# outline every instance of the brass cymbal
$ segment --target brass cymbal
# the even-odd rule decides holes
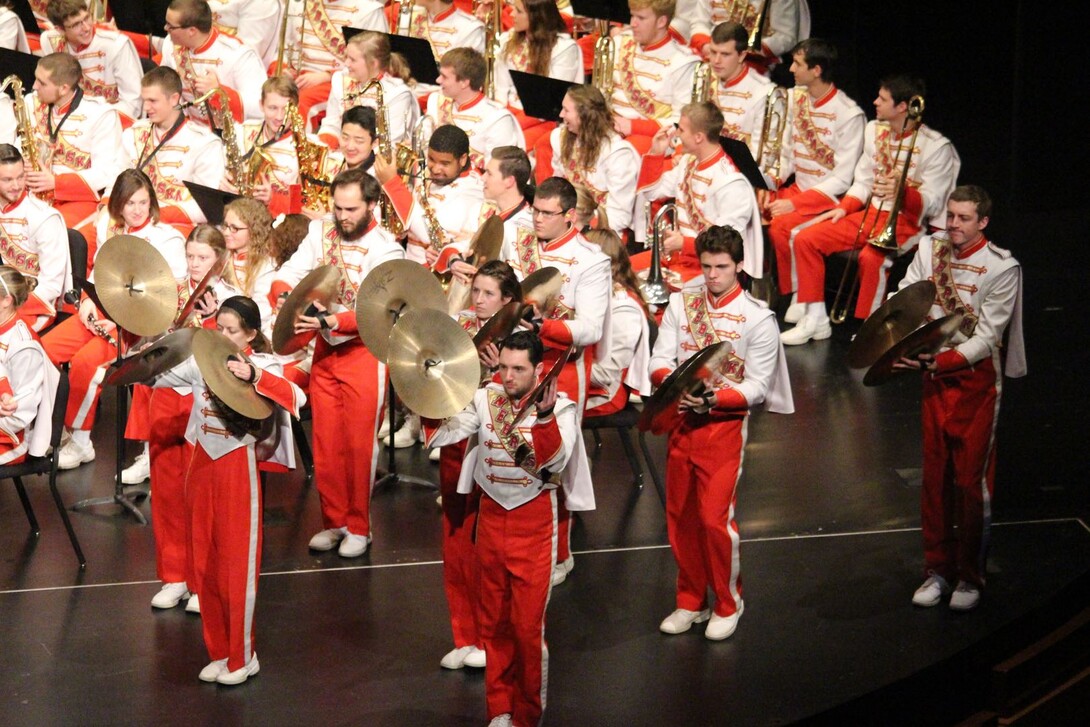
[[[527,309],[526,305],[518,301],[511,301],[496,312],[478,331],[473,338],[473,342],[478,351],[491,343],[497,343],[508,337],[517,327]]]
[[[407,407],[412,411],[428,418],[440,419],[455,415],[471,402],[478,386],[480,369],[477,351],[468,333],[444,312],[430,309],[410,309],[400,316],[390,333],[388,363],[391,378],[395,389]]]
[[[262,420],[268,418],[273,412],[273,408],[269,401],[257,393],[253,385],[237,378],[226,366],[227,360],[233,357],[248,361],[247,357],[239,351],[238,347],[225,336],[217,331],[203,329],[194,329],[192,341],[192,351],[198,367],[209,389],[222,403],[233,411],[249,419]]]
[[[358,289],[356,299],[356,317],[360,337],[373,355],[381,361],[387,360],[390,333],[399,316],[412,309],[446,310],[446,299],[441,286],[434,274],[423,265],[409,260],[390,260],[379,265],[370,272]]]
[[[140,238],[129,235],[118,235],[107,240],[99,250],[95,262],[95,288],[107,315],[123,329],[141,336],[153,336],[164,332],[173,323],[177,310],[178,288],[168,263],[151,244]]]
[[[548,385],[559,377],[565,364],[574,352],[576,347],[572,344],[567,347],[526,398],[523,405],[516,413],[508,427],[508,431],[524,419],[541,398]]]
[[[328,310],[331,306],[340,282],[340,272],[334,265],[323,265],[314,269],[297,284],[282,305],[274,324],[272,339],[273,350],[278,354],[286,355],[304,348],[314,336],[313,332],[296,334],[294,330],[295,324],[299,316],[307,313],[308,308],[315,302],[320,303]]]
[[[486,262],[497,259],[500,253],[504,239],[504,231],[502,218],[498,215],[492,215],[485,220],[474,234],[469,243],[465,258],[469,262],[478,268]],[[471,290],[471,286],[452,278],[448,294],[447,310],[450,315],[456,315],[467,307]]]
[[[865,374],[863,382],[867,386],[876,386],[887,382],[899,374],[909,372],[913,369],[896,369],[893,365],[903,357],[913,358],[923,353],[933,354],[938,352],[958,330],[963,318],[963,314],[955,313],[928,323],[903,338],[878,359]]]
[[[174,329],[180,329],[186,324],[195,307],[198,302],[219,277],[227,263],[227,256],[225,255],[212,266],[190,295],[184,306],[175,318],[173,325]]]
[[[934,302],[936,294],[936,285],[928,280],[922,280],[908,286],[891,297],[866,319],[858,331],[848,350],[846,363],[853,368],[866,368],[871,366],[894,345],[920,326]]]
[[[120,365],[112,364],[104,382],[109,385],[122,386],[146,381],[178,365],[192,354],[192,337],[198,329],[189,327],[177,330],[155,341],[142,351],[121,361]]]
[[[722,341],[701,350],[681,364],[662,382],[649,399],[645,401],[638,423],[638,428],[642,431],[650,431],[655,434],[661,434],[670,430],[678,417],[677,405],[683,394],[696,392],[712,377],[733,349],[730,341]]]
[[[526,304],[536,304],[539,309],[544,310],[550,307],[550,302],[558,296],[563,285],[564,280],[563,275],[559,269],[551,267],[544,267],[527,276],[522,282],[523,299]]]

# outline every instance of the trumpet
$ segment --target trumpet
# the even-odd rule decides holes
[[[677,219],[676,205],[672,203],[664,204],[658,211],[651,221],[650,212],[650,202],[645,207],[649,221],[649,229],[652,253],[648,276],[646,280],[640,287],[640,292],[648,304],[659,306],[663,306],[668,303],[670,292],[665,280],[665,275],[663,267],[663,258],[669,259],[664,250],[663,235],[668,225],[676,231]],[[670,218],[669,223],[666,216]]]
[[[16,119],[16,135],[21,139],[22,155],[26,163],[35,171],[42,171],[51,165],[42,158],[41,152],[34,134],[34,126],[27,108],[23,91],[23,81],[15,74],[6,77],[0,84],[0,94],[10,86],[14,93],[14,111]],[[53,191],[34,194],[41,200],[47,203],[51,203],[53,198]]]
[[[595,44],[592,71],[592,79],[591,84],[599,89],[607,101],[611,98],[614,84],[613,73],[616,50],[615,43],[611,35],[608,21],[596,21],[599,37]]]
[[[878,226],[886,203],[884,198],[871,217],[871,199],[867,201],[849,260],[844,270],[830,314],[830,321],[839,324],[846,320],[849,306],[859,276],[858,255],[863,245],[868,244],[887,252],[897,251],[896,229],[903,206],[911,161],[922,122],[922,117],[925,107],[924,96],[916,95],[909,99],[905,124],[913,123],[914,127],[907,149],[904,149],[904,138],[899,141],[891,159],[892,168],[887,171],[892,172],[896,169],[899,157],[904,153],[903,166],[892,196],[893,201],[888,216],[880,230]],[[851,286],[846,284],[851,276]]]

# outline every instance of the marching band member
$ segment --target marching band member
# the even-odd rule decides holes
[[[480,632],[487,658],[486,675],[487,713],[492,725],[537,725],[545,707],[548,655],[544,639],[546,607],[551,590],[549,573],[557,551],[558,488],[565,490],[570,508],[593,510],[595,497],[588,481],[573,475],[574,466],[585,458],[576,405],[550,383],[532,412],[515,427],[505,426],[535,387],[544,370],[542,341],[530,331],[519,331],[506,338],[498,354],[499,383],[490,383],[477,391],[466,409],[443,422],[429,421],[428,445],[444,446],[476,436],[478,443],[466,457],[457,489],[465,495],[479,487],[482,492],[476,526],[476,549],[480,567]],[[520,462],[516,454],[521,445],[532,453]]]
[[[443,657],[439,665],[445,669],[458,669],[466,666],[480,668],[486,666],[486,657],[478,631],[479,567],[473,541],[480,492],[460,493],[457,488],[467,447],[464,440],[440,448],[439,475],[443,516],[443,542],[444,585],[447,597],[455,648]],[[520,286],[513,269],[500,259],[486,262],[473,276],[471,292],[472,308],[460,312],[455,318],[471,337],[509,302],[522,299]],[[497,362],[498,349],[490,343],[487,356],[482,355],[482,364],[494,369]]]
[[[793,247],[797,281],[797,305],[785,317],[798,325],[782,334],[784,345],[800,345],[830,325],[825,302],[825,256],[861,245],[858,262],[860,289],[854,316],[864,319],[885,299],[886,278],[894,257],[864,243],[884,229],[898,194],[904,205],[897,219],[895,234],[898,245],[912,245],[924,224],[941,216],[947,195],[954,188],[961,161],[950,141],[928,126],[921,127],[913,148],[909,149],[916,123],[908,120],[908,104],[913,97],[925,97],[923,80],[901,74],[882,79],[875,103],[876,118],[864,127],[864,149],[855,168],[853,183],[836,207],[816,217],[813,223],[795,234]],[[910,163],[904,189],[898,187],[906,159]]]
[[[706,45],[714,34],[713,28],[719,23],[731,21],[742,25],[748,37],[753,28],[764,5],[768,4],[765,22],[761,35],[761,48],[754,48],[746,59],[747,63],[762,74],[767,75],[772,67],[780,62],[780,58],[809,36],[810,26],[809,6],[805,0],[748,0],[742,13],[733,15],[729,11],[739,5],[729,0],[711,0],[711,2],[693,2],[689,17],[692,31],[691,46],[698,51],[706,50]]]
[[[773,312],[742,289],[736,276],[743,264],[744,245],[741,235],[729,227],[711,226],[698,235],[697,246],[705,283],[671,295],[650,362],[651,378],[656,387],[678,366],[700,350],[724,340],[734,347],[706,391],[681,396],[676,424],[669,429],[666,475],[668,536],[678,567],[676,609],[659,625],[662,633],[677,634],[712,617],[704,636],[715,641],[732,636],[743,610],[738,528],[735,519],[736,490],[740,477],[750,409],[763,402],[773,412],[792,413],[793,404],[785,359]],[[715,595],[709,609],[708,589]]]
[[[343,171],[359,168],[375,177],[374,163],[376,158],[375,147],[377,132],[376,124],[377,120],[375,109],[367,106],[356,106],[349,109],[343,116],[340,133],[339,151],[331,151],[327,153],[323,162],[321,175],[323,180],[330,181]],[[301,212],[311,219],[319,219],[329,214],[329,209],[305,208]],[[382,224],[380,210],[375,213]]]
[[[523,130],[527,149],[534,149],[538,140],[555,128],[555,121],[528,117],[522,110],[523,106],[511,78],[510,69],[582,84],[584,76],[581,50],[571,37],[554,0],[515,0],[511,3],[513,24],[511,30],[501,35],[499,41],[502,52],[495,58],[495,76],[496,100],[510,107]]]
[[[389,31],[382,3],[377,0],[291,0],[288,4],[288,29],[285,45],[285,57],[291,48],[297,51],[289,61],[300,91],[299,112],[305,120],[309,118],[311,110],[325,104],[331,93],[331,79],[334,72],[342,68],[346,61],[346,50],[342,28],[349,27],[385,33]],[[283,69],[274,69],[273,73],[283,73]]]
[[[480,174],[473,170],[469,160],[469,138],[463,130],[453,125],[444,125],[435,129],[428,143],[427,156],[428,179],[424,189],[409,189],[397,175],[395,167],[382,157],[375,158],[375,174],[408,233],[406,258],[431,266],[436,271],[445,272],[452,259],[465,253],[465,246],[488,212],[484,205],[483,184]]]
[[[692,77],[699,60],[693,53],[669,34],[668,29],[676,7],[676,0],[629,0],[631,27],[615,38],[616,47],[610,104],[613,111],[613,127],[642,154],[647,152],[652,138],[661,127],[677,123],[680,107],[691,100]]]
[[[479,53],[469,48],[454,48],[444,54],[440,62],[438,82],[440,91],[429,96],[425,114],[435,120],[436,126],[454,124],[468,133],[471,152],[471,161],[476,169],[483,169],[484,162],[496,146],[514,146],[525,148],[525,140],[519,123],[503,104],[486,97],[483,92],[486,70],[485,58]]]
[[[140,115],[140,82],[143,72],[134,44],[126,35],[107,25],[96,25],[88,10],[86,0],[50,0],[47,12],[55,28],[41,35],[42,56],[57,52],[67,52],[78,59],[83,72],[79,85],[87,95],[102,99],[114,106],[122,116],[122,124],[127,127]]]
[[[211,10],[206,0],[172,0],[167,10],[164,28],[168,34],[162,46],[162,66],[176,70],[182,79],[184,100],[191,101],[218,87],[224,90],[229,100],[230,112],[236,122],[241,122],[246,118],[261,119],[260,96],[261,86],[267,76],[263,65],[255,50],[237,38],[221,33],[213,27]],[[185,110],[190,120],[206,125],[211,123],[207,116],[207,107],[219,108],[217,101],[210,100],[208,104],[192,105]]]
[[[98,409],[97,405],[107,367],[116,360],[118,337],[116,325],[85,294],[80,302],[78,315],[70,316],[46,334],[42,340],[43,347],[54,365],[69,363],[71,388],[65,418],[65,428],[71,435],[58,454],[58,468],[68,470],[94,460],[95,456],[91,435]],[[158,206],[150,179],[139,170],[122,171],[114,183],[108,205],[98,217],[98,236],[104,241],[118,235],[132,235],[145,240],[164,256],[175,278],[183,278],[186,268],[184,242],[177,230],[160,222]],[[89,280],[94,281],[93,265]]]
[[[429,41],[437,62],[452,48],[468,48],[484,54],[486,33],[483,23],[471,14],[454,6],[453,0],[413,0],[414,5],[410,21],[408,35]]]
[[[275,314],[269,301],[269,296],[278,266],[271,254],[270,247],[273,228],[273,219],[268,208],[255,199],[243,197],[232,201],[225,206],[222,229],[229,257],[223,276],[225,283],[240,294],[255,301],[260,312],[263,332],[271,335]]]
[[[594,195],[600,207],[605,207],[610,226],[621,235],[631,224],[641,157],[634,147],[614,130],[606,100],[598,89],[588,84],[570,88],[563,99],[559,127],[551,132],[547,144],[539,144],[535,174],[539,182],[552,175],[568,179],[573,185],[584,187]]]
[[[300,281],[307,274],[321,264],[334,264],[342,271],[341,281],[334,307],[315,316],[301,316],[295,330],[318,333],[311,371],[310,390],[313,413],[313,444],[316,481],[321,501],[324,529],[313,537],[308,545],[314,550],[326,551],[338,546],[341,557],[357,557],[365,553],[371,540],[369,505],[378,453],[376,435],[385,395],[385,364],[376,359],[359,338],[354,310],[357,288],[370,272],[384,261],[404,258],[404,250],[374,219],[374,209],[382,192],[378,183],[362,169],[341,172],[332,183],[333,216],[314,221],[298,250],[280,269],[270,294],[270,303]]]
[[[763,239],[760,214],[753,187],[737,169],[719,144],[723,116],[713,102],[686,105],[682,110],[677,133],[684,152],[669,171],[663,172],[665,150],[673,133],[668,127],[660,130],[654,139],[650,154],[644,157],[637,202],[676,197],[677,229],[666,234],[662,240],[666,258],[662,263],[664,267],[676,272],[686,281],[701,274],[701,267],[695,246],[696,236],[710,225],[728,226],[742,233],[746,251],[746,258],[754,268],[753,277],[761,277],[763,268]],[[638,270],[648,268],[651,252],[636,255],[632,264]],[[637,240],[646,236],[646,227],[642,225],[636,229]]]
[[[20,18],[12,9],[12,0],[0,0],[0,47],[24,53],[31,52],[23,25]],[[4,139],[0,135],[0,140]]]
[[[29,293],[27,279],[13,267],[0,264],[0,465],[13,465],[24,461],[27,455],[40,457],[46,454],[49,444],[54,395],[59,374],[44,355],[36,335],[18,315],[18,310],[26,300]]]
[[[744,142],[759,165],[761,164],[762,134],[768,94],[774,86],[769,80],[750,69],[745,60],[748,56],[748,36],[743,25],[727,21],[714,27],[708,46],[709,66],[715,78],[711,98],[724,116],[723,135]]]
[[[146,118],[136,123],[122,135],[123,151],[129,161],[128,165],[145,172],[152,181],[161,207],[162,220],[177,227],[186,234],[195,224],[207,221],[205,215],[182,181],[186,180],[217,189],[225,176],[223,143],[207,127],[189,122],[184,112],[179,109],[182,96],[182,82],[176,70],[160,66],[148,72],[141,80],[141,97]]]
[[[499,258],[512,267],[517,278],[521,280],[534,269],[541,266],[530,201],[534,188],[530,185],[531,165],[525,151],[515,146],[496,147],[487,163],[483,177],[484,197],[493,205],[503,221],[504,231],[504,240]],[[451,266],[452,273],[471,272],[462,270],[456,261]]]
[[[227,35],[234,36],[255,50],[266,67],[275,61],[278,48],[278,34],[283,3],[264,0],[209,0],[214,26],[218,31]]]
[[[789,95],[787,123],[781,151],[780,173],[784,181],[794,173],[794,184],[778,189],[766,208],[771,220],[768,233],[776,254],[780,292],[785,295],[796,291],[796,273],[792,248],[794,231],[801,225],[811,223],[817,215],[836,206],[838,200],[849,188],[853,171],[862,151],[865,116],[856,103],[834,85],[833,78],[838,55],[835,47],[826,41],[813,38],[802,42],[794,50],[791,68],[796,85]],[[830,337],[830,329],[822,326],[812,335],[817,340]]]
[[[413,82],[407,62],[401,54],[392,53],[388,36],[382,33],[366,31],[351,37],[346,46],[346,68],[334,71],[326,112],[318,132],[318,137],[332,149],[338,149],[343,114],[352,107],[363,105],[377,109],[378,88],[369,88],[365,94],[362,90],[375,80],[379,81],[388,126],[387,133],[391,144],[408,141],[420,113],[419,105],[409,84]]]
[[[899,368],[920,370],[923,375],[922,414],[923,440],[922,525],[927,579],[914,593],[913,604],[923,607],[936,606],[956,582],[949,604],[952,610],[967,611],[978,606],[984,585],[995,476],[995,431],[1001,399],[1003,375],[1016,378],[1027,374],[1022,332],[1022,279],[1019,261],[987,239],[984,232],[990,220],[992,201],[986,192],[976,185],[955,187],[947,201],[946,237],[924,238],[900,287],[926,279],[936,283],[937,295],[928,317],[934,319],[957,313],[965,314],[959,330],[939,353],[900,359]]]
[[[272,460],[290,467],[291,429],[278,420],[276,434],[264,440],[259,439],[256,423],[231,411],[211,394],[193,356],[160,376],[153,382],[156,387],[191,386],[194,398],[185,436],[194,449],[184,485],[192,502],[191,520],[193,553],[205,643],[211,662],[198,673],[201,681],[237,686],[258,673],[260,667],[253,644],[253,619],[259,573],[262,536],[262,508],[258,461]],[[254,302],[237,295],[224,301],[217,317],[217,327],[250,361],[232,358],[224,364],[236,378],[252,384],[258,393],[296,418],[307,397],[296,386],[280,376],[281,368],[260,330],[260,319]]]
[[[28,111],[35,125],[36,138],[43,166],[41,171],[27,169],[27,186],[36,195],[53,197],[55,206],[65,219],[66,227],[79,230],[87,240],[89,251],[93,252],[96,242],[93,222],[102,191],[110,185],[124,166],[120,153],[121,127],[117,111],[103,100],[86,96],[79,85],[82,72],[78,60],[66,53],[53,53],[39,60],[35,73],[35,92],[27,96]]]
[[[612,295],[610,305],[610,355],[596,359],[592,365],[585,417],[603,416],[619,412],[627,406],[631,389],[641,396],[650,396],[649,362],[650,352],[649,322],[652,316],[639,289],[639,284],[621,238],[611,229],[596,229],[583,233],[587,241],[598,246],[611,260]]]
[[[53,322],[64,292],[71,288],[70,260],[65,223],[60,213],[28,192],[27,179],[23,156],[15,146],[0,143],[0,260],[36,283],[23,304],[18,307],[18,315],[33,331],[41,331]]]
[[[288,104],[299,104],[299,92],[294,81],[286,76],[277,76],[264,81],[261,90],[261,106],[263,117],[262,121],[248,120],[240,126],[237,137],[245,152],[244,165],[251,164],[253,155],[259,151],[271,161],[261,165],[265,168],[265,175],[260,179],[254,180],[253,197],[265,204],[273,215],[291,212],[293,187],[298,195],[299,176],[298,156],[292,132],[287,120]],[[222,186],[230,191],[238,191],[235,187],[225,180]]]

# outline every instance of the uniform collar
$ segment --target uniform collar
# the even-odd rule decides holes
[[[555,251],[576,237],[580,233],[574,225],[569,228],[570,229],[559,237],[544,243],[543,248],[548,251]]]
[[[131,234],[139,231],[147,227],[152,223],[152,219],[150,215],[145,221],[145,222],[135,227],[129,228],[125,234]]]
[[[13,310],[13,314],[9,320],[2,324],[0,324],[0,336],[4,335],[12,329],[16,324],[20,320],[18,315]]]
[[[712,308],[722,308],[735,300],[742,293],[742,286],[736,281],[735,285],[729,290],[717,297],[712,295],[710,291],[705,286],[705,293],[707,301]]]
[[[724,150],[720,147],[708,157],[702,160],[698,160],[696,167],[696,171],[703,171],[718,163],[719,160],[725,156]]]
[[[651,52],[659,49],[663,47],[672,40],[672,39],[668,31],[661,40],[645,46],[641,46],[641,51],[646,52]]]
[[[442,21],[448,18],[453,15],[456,9],[456,6],[452,4],[448,9],[443,11],[431,18],[430,18],[429,22],[433,23]]]
[[[19,197],[19,198],[7,206],[0,209],[0,213],[6,214],[16,209],[26,198],[28,194],[28,189],[25,187],[23,193]]]
[[[206,52],[211,47],[218,37],[219,32],[214,26],[210,31],[209,35],[204,44],[197,48],[192,50],[191,53],[195,55]]]
[[[963,260],[973,255],[983,249],[988,243],[986,236],[982,235],[980,239],[970,246],[964,249],[955,249],[955,255],[956,259]]]
[[[736,75],[734,79],[728,81],[723,83],[723,87],[729,88],[738,84],[749,75],[749,66],[743,63],[741,72]]]
[[[818,108],[829,102],[836,94],[838,90],[834,83],[832,84],[826,94],[818,100],[813,102],[812,105],[814,108]]]
[[[473,107],[482,101],[485,97],[484,93],[478,92],[475,97],[463,105],[454,104],[457,111],[464,111]]]

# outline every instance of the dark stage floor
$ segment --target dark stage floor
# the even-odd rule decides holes
[[[774,724],[799,720],[881,687],[979,642],[1050,599],[1090,567],[1083,394],[1070,351],[1086,351],[1085,340],[1071,341],[1061,314],[1075,294],[1059,274],[1048,286],[1039,279],[1026,290],[1031,377],[1008,385],[1000,433],[1000,472],[988,591],[978,611],[957,617],[943,607],[921,612],[909,604],[920,575],[918,382],[907,380],[867,390],[842,362],[850,332],[788,352],[797,409],[795,416],[757,414],[752,422],[739,503],[746,611],[733,638],[713,645],[695,631],[674,638],[658,634],[657,624],[673,607],[674,566],[666,542],[663,510],[652,485],[636,491],[614,435],[608,433],[595,469],[599,510],[579,517],[573,532],[577,566],[567,582],[554,590],[548,616],[550,663],[546,725]],[[373,496],[375,542],[370,553],[356,562],[307,552],[306,541],[321,527],[317,493],[297,476],[271,478],[267,488],[264,561],[256,621],[261,675],[237,689],[203,685],[195,676],[206,662],[198,617],[150,609],[155,583],[152,531],[109,507],[72,516],[90,563],[80,574],[43,480],[30,483],[43,534],[31,539],[13,487],[0,488],[0,724],[281,724],[452,725],[486,723],[482,673],[441,671],[437,661],[451,647],[439,560],[439,513],[433,490],[403,485],[384,487]],[[95,462],[60,477],[66,502],[112,491],[112,396],[105,397]],[[398,454],[399,467],[410,474],[435,478],[435,467],[414,449]],[[662,442],[651,440],[654,455],[662,463]]]

